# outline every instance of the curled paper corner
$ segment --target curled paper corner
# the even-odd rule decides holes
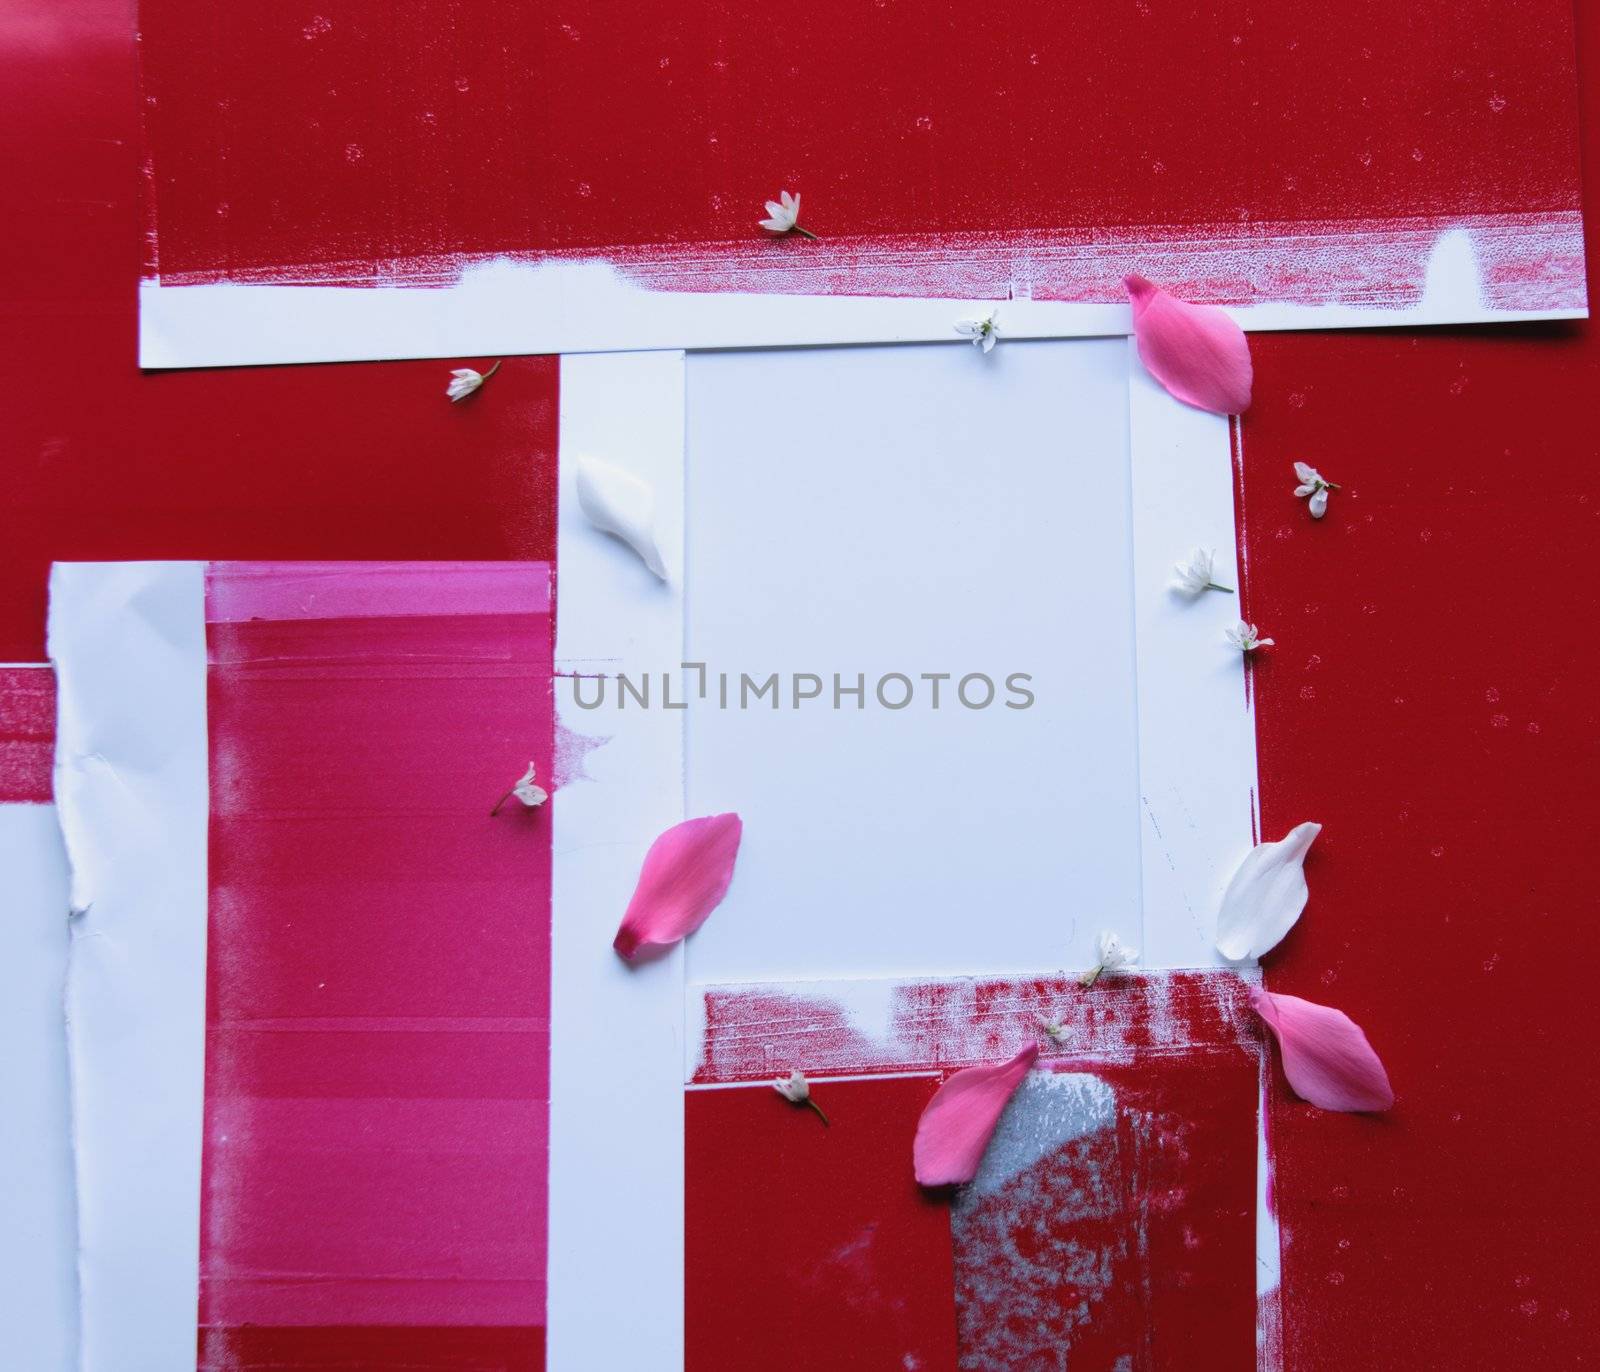
[[[592,524],[628,544],[658,579],[667,581],[667,572],[655,538],[655,496],[652,487],[642,479],[603,459],[585,455],[578,458],[576,469],[577,492],[580,508]]]

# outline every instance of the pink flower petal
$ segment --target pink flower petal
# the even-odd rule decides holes
[[[914,1143],[914,1172],[917,1181],[926,1187],[966,1183],[975,1176],[984,1152],[1007,1102],[1032,1066],[1039,1052],[1037,1043],[1031,1043],[1004,1064],[961,1069],[942,1084],[921,1115]]]
[[[654,841],[644,860],[639,879],[614,941],[615,951],[631,960],[641,948],[674,944],[698,928],[722,900],[731,881],[742,834],[742,822],[736,813],[726,813],[685,821],[667,830]]]
[[[1241,328],[1219,308],[1184,303],[1137,274],[1123,280],[1132,304],[1134,331],[1139,355],[1149,371],[1176,399],[1219,415],[1243,413],[1250,405],[1253,373],[1247,340]]]
[[[1293,1090],[1309,1103],[1327,1110],[1352,1112],[1383,1111],[1394,1105],[1394,1095],[1384,1068],[1361,1028],[1340,1011],[1295,997],[1251,988],[1251,1003],[1278,1041],[1286,1077]]]

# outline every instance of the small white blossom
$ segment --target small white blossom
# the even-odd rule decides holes
[[[1217,583],[1214,579],[1214,554],[1210,549],[1196,548],[1187,562],[1174,563],[1175,576],[1173,586],[1191,596],[1198,596],[1208,589],[1233,594],[1232,588]]]
[[[1261,647],[1270,646],[1274,643],[1274,639],[1259,637],[1256,625],[1241,620],[1235,625],[1225,630],[1224,635],[1227,641],[1244,653],[1249,653]]]
[[[954,326],[957,333],[968,339],[986,354],[992,350],[998,339],[998,332],[996,318],[997,310],[991,310],[989,314],[983,318],[958,321]]]
[[[788,1101],[796,1105],[803,1104],[809,1107],[822,1121],[826,1126],[830,1121],[810,1095],[809,1081],[799,1069],[792,1069],[788,1077],[778,1077],[773,1084],[775,1090]]]
[[[477,391],[484,383],[498,371],[501,363],[497,360],[487,372],[481,373],[471,368],[458,368],[450,373],[451,379],[447,387],[447,397],[453,402],[458,402]]]
[[[1127,947],[1113,931],[1103,931],[1099,936],[1097,942],[1098,961],[1095,967],[1080,975],[1079,980],[1083,986],[1091,986],[1100,976],[1114,974],[1131,968],[1138,958],[1138,951]]]
[[[809,1100],[809,1081],[799,1069],[793,1069],[787,1078],[781,1077],[775,1080],[774,1087],[785,1099],[797,1104]]]
[[[526,807],[533,808],[544,803],[548,798],[548,792],[535,784],[536,770],[534,762],[530,762],[526,772],[513,787],[512,794]]]
[[[793,231],[813,240],[818,236],[799,225],[800,196],[782,190],[778,201],[766,201],[765,206],[768,217],[759,221],[759,226],[775,234],[783,234]]]
[[[527,808],[532,809],[544,804],[548,799],[548,793],[535,783],[536,770],[534,762],[530,762],[526,771],[517,781],[497,802],[490,813],[491,817],[498,813],[505,801],[513,796]]]
[[[1316,469],[1303,462],[1296,461],[1293,465],[1296,477],[1300,484],[1295,488],[1295,496],[1302,498],[1309,497],[1309,511],[1313,518],[1321,519],[1326,512],[1329,491],[1339,489],[1337,484],[1326,481]]]
[[[1051,1020],[1041,1015],[1036,1017],[1040,1031],[1057,1047],[1065,1046],[1070,1037],[1070,1030],[1059,1021]]]

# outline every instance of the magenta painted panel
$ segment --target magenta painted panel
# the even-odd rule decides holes
[[[334,564],[213,564],[207,577],[208,691],[211,803],[206,1092],[200,1297],[201,1365],[251,1365],[247,1343],[265,1329],[425,1329],[446,1360],[458,1329],[463,1357],[491,1331],[541,1330],[545,1323],[549,1071],[549,813],[513,807],[491,820],[489,808],[531,758],[548,776],[552,743],[550,569],[546,563]],[[541,1366],[543,1334],[507,1344],[526,1351],[495,1367]]]

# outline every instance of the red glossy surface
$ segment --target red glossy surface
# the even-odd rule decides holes
[[[1273,0],[1067,5],[1004,0],[975,7],[960,0],[814,0],[789,6],[738,0],[660,9],[612,0],[561,0],[511,12],[495,0],[430,0],[394,8],[357,0],[219,7],[211,0],[145,0],[141,16],[160,272],[165,277],[243,276],[255,268],[447,258],[467,253],[756,239],[760,204],[782,185],[802,191],[811,227],[830,237],[910,232],[1002,233],[1067,227],[1343,220],[1576,208],[1570,0],[1435,0],[1286,6]]]
[[[1272,1124],[1284,1245],[1286,1367],[1293,1372],[1371,1368],[1587,1367],[1600,1346],[1600,1297],[1592,1280],[1591,1233],[1600,1198],[1592,1157],[1600,1111],[1591,1083],[1600,1016],[1592,986],[1596,954],[1595,776],[1600,773],[1596,553],[1600,543],[1599,438],[1592,400],[1600,391],[1600,333],[1585,325],[1255,338],[1256,404],[1242,427],[1250,613],[1278,643],[1255,671],[1263,828],[1271,838],[1305,817],[1326,824],[1308,864],[1313,895],[1304,919],[1267,966],[1269,986],[1339,1006],[1363,1025],[1385,1061],[1399,1100],[1383,1120],[1321,1114],[1294,1101],[1280,1080]],[[1600,7],[1580,6],[1591,288],[1600,238]],[[1295,458],[1344,484],[1317,525],[1290,493]]]
[[[1591,1160],[1600,1117],[1591,1083],[1599,1021],[1594,994],[1595,776],[1600,773],[1599,654],[1592,635],[1600,610],[1593,565],[1600,537],[1593,396],[1600,393],[1600,356],[1588,327],[1255,339],[1258,400],[1243,428],[1250,616],[1277,641],[1255,668],[1263,831],[1271,839],[1308,817],[1326,825],[1307,864],[1312,898],[1302,922],[1268,963],[1268,986],[1339,1007],[1364,1027],[1387,1067],[1399,1103],[1384,1119],[1321,1114],[1279,1092],[1273,1128],[1285,1247],[1287,1368],[1580,1366],[1600,1341],[1588,1235],[1599,1198]],[[1292,495],[1295,458],[1342,485],[1319,524]]]
[[[814,1095],[834,1123],[827,1129],[812,1112],[785,1102],[770,1086],[690,1091],[685,1098],[686,1367],[707,1372],[752,1368],[797,1372],[824,1367],[852,1372],[913,1367],[920,1372],[955,1372],[957,1363],[952,1250],[947,1201],[917,1188],[910,1167],[910,1143],[918,1117],[939,1084],[932,1076],[819,1084]]]
[[[22,190],[0,224],[4,269],[0,290],[0,439],[5,484],[0,499],[0,662],[43,659],[46,574],[51,560],[157,558],[554,558],[556,361],[513,358],[481,393],[456,406],[443,397],[449,363],[418,362],[142,375],[135,366],[136,294],[142,238],[132,5],[109,0],[18,0],[0,12],[0,78],[7,184]]]

